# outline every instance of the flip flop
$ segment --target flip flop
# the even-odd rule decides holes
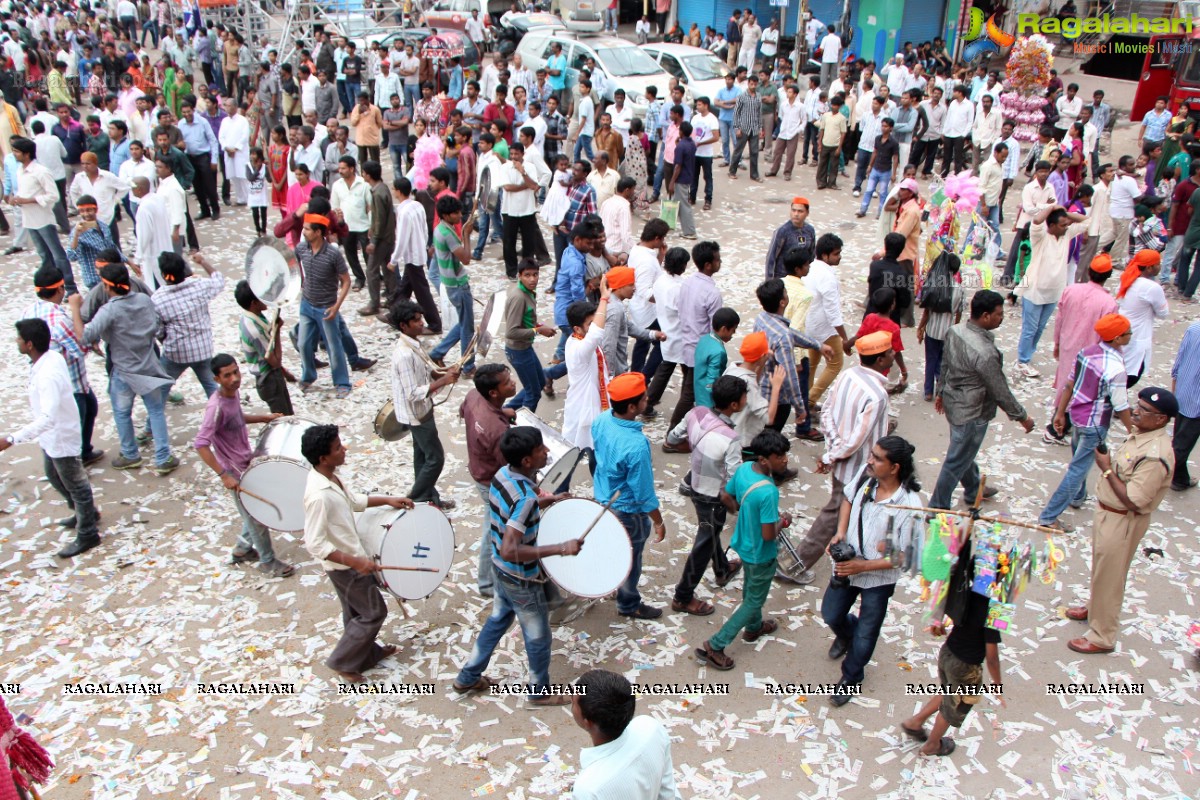
[[[672,600],[671,606],[674,611],[686,613],[697,616],[708,616],[714,613],[715,609],[711,604],[694,597],[689,603],[685,604],[675,600]]]
[[[898,726],[904,734],[913,739],[922,742],[928,741],[928,732],[923,728],[915,730],[907,727],[901,723]]]
[[[734,660],[720,651],[712,650],[707,640],[701,647],[697,648],[696,653],[697,658],[715,669],[722,671],[726,671],[731,670],[734,666]]]
[[[954,752],[956,748],[955,741],[947,736],[940,739],[938,751],[931,753],[927,753],[921,752],[921,755],[929,757],[939,757],[948,756]]]

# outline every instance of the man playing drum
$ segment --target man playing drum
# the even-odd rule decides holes
[[[493,683],[483,675],[496,647],[515,619],[520,625],[534,682],[529,703],[534,707],[568,705],[571,697],[548,693],[552,640],[549,618],[549,604],[557,595],[554,585],[548,581],[538,560],[546,556],[577,556],[583,543],[582,538],[548,546],[538,546],[537,539],[542,509],[562,499],[565,495],[539,496],[534,476],[547,464],[548,450],[537,428],[519,425],[507,431],[500,440],[500,449],[507,463],[495,475],[491,483],[489,526],[491,556],[495,573],[493,610],[476,640],[470,657],[453,682],[453,688],[459,693],[487,691]]]
[[[651,522],[655,532],[655,543],[664,541],[666,530],[655,491],[652,458],[649,443],[643,431],[643,424],[637,419],[647,408],[646,381],[642,373],[628,372],[617,376],[607,385],[611,409],[597,417],[590,428],[595,450],[594,488],[596,501],[605,503],[619,490],[620,495],[612,506],[629,536],[633,549],[633,563],[629,575],[617,592],[617,610],[622,616],[638,619],[656,619],[662,615],[662,610],[643,603],[637,587],[640,578],[643,548],[650,536]]]
[[[304,497],[305,525],[304,545],[312,556],[323,561],[322,565],[334,586],[342,608],[345,632],[325,663],[346,681],[357,683],[364,680],[362,673],[398,651],[395,645],[382,646],[375,641],[387,615],[387,606],[372,573],[382,572],[382,565],[370,559],[359,538],[353,514],[377,506],[412,509],[414,502],[404,497],[359,494],[347,487],[334,471],[345,462],[347,450],[340,440],[337,425],[315,425],[305,430],[301,440],[301,452],[313,468],[308,475]]]
[[[268,529],[249,514],[240,500],[239,481],[249,464],[252,452],[249,442],[247,423],[266,423],[285,415],[278,413],[256,415],[244,414],[240,398],[241,372],[235,359],[228,354],[220,353],[211,358],[211,369],[219,388],[209,399],[194,444],[202,461],[216,473],[226,488],[232,492],[235,507],[242,519],[242,530],[232,552],[233,563],[243,563],[258,558],[260,571],[272,577],[288,577],[295,571],[293,566],[276,558]]]

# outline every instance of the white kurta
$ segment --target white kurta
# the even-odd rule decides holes
[[[149,194],[142,198],[136,207],[136,240],[135,261],[142,269],[144,278],[152,292],[164,283],[158,265],[159,257],[162,253],[174,251],[171,235],[172,228],[166,197],[160,194]]]
[[[1151,363],[1154,324],[1156,319],[1165,319],[1169,314],[1169,308],[1162,285],[1155,280],[1139,277],[1134,282],[1125,296],[1117,301],[1120,312],[1130,320],[1132,339],[1121,351],[1124,358],[1126,373],[1131,377],[1136,376],[1143,367],[1148,371]]]
[[[222,120],[217,139],[223,152],[226,174],[235,188],[238,203],[245,204],[248,200],[247,181],[245,177],[249,154],[249,139],[250,129],[248,120],[240,113]],[[237,151],[232,156],[227,152],[231,148]]]
[[[598,354],[604,339],[604,329],[592,324],[582,340],[571,336],[566,342],[564,359],[568,369],[569,384],[564,411],[563,436],[575,446],[581,448],[593,446],[591,431],[592,423],[601,412],[598,361]],[[606,375],[606,383],[611,377]]]

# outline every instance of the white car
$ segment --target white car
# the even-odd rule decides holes
[[[657,88],[659,97],[663,97],[670,76],[638,45],[616,37],[581,35],[568,31],[545,29],[533,29],[523,37],[516,50],[527,68],[534,70],[545,67],[551,55],[553,43],[561,44],[568,65],[566,83],[569,89],[578,82],[579,70],[591,56],[609,79],[605,99],[612,102],[615,89],[623,89],[636,117],[644,118],[647,107],[645,88],[652,85]]]
[[[680,81],[685,89],[685,102],[691,105],[698,97],[707,97],[712,101],[719,90],[725,87],[724,76],[732,72],[722,60],[708,50],[687,45],[670,43],[645,44],[642,49],[659,63],[663,70]],[[658,93],[664,97],[665,87]]]

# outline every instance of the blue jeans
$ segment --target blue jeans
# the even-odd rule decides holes
[[[358,95],[361,90],[362,84],[358,81],[352,82],[346,79],[345,84],[346,95],[349,105],[347,112],[357,104],[358,100]]]
[[[312,305],[306,299],[302,299],[300,307],[299,332],[299,344],[302,366],[301,383],[313,383],[317,377],[315,359],[318,336],[318,331],[323,331],[332,372],[333,383],[340,388],[350,389],[349,368],[342,336],[340,314],[332,320],[324,320],[325,310]]]
[[[394,178],[404,177],[403,165],[407,159],[407,146],[398,144],[390,144],[388,149],[393,165]]]
[[[1022,321],[1018,349],[1018,358],[1021,364],[1027,364],[1031,361],[1039,341],[1058,303],[1035,304],[1022,297]]]
[[[477,219],[478,228],[477,233],[477,239],[472,254],[473,260],[480,260],[485,246],[489,243],[500,239],[503,226],[500,210],[500,201],[503,195],[502,191],[497,194],[495,209],[492,213],[482,209]]]
[[[550,593],[554,592],[553,584],[523,581],[497,570],[495,576],[492,612],[478,635],[468,662],[463,666],[455,680],[458,686],[470,686],[477,682],[488,667],[493,652],[516,618],[521,628],[530,669],[534,680],[531,689],[544,692],[549,685],[549,669],[551,658],[552,638],[549,622]]]
[[[235,490],[230,492],[242,522],[242,529],[236,541],[234,549],[235,553],[245,553],[252,548],[258,552],[260,564],[269,564],[274,560],[275,556],[269,530],[250,515],[241,502],[241,494]]]
[[[1184,297],[1192,298],[1200,285],[1200,250],[1189,250],[1184,248],[1177,262],[1177,272],[1175,278],[1175,284]]]
[[[38,228],[24,228],[32,239],[43,266],[52,265],[58,268],[63,275],[66,293],[70,294],[78,292],[71,266],[64,249],[59,238],[57,228],[53,224]]]
[[[455,324],[446,334],[442,340],[430,353],[431,358],[437,360],[444,358],[456,341],[460,343],[461,352],[465,355],[475,332],[473,313],[473,301],[469,284],[464,286],[454,287],[447,287],[447,295],[458,315],[458,320]],[[474,358],[464,365],[464,369],[471,369],[474,363]]]
[[[146,33],[149,32],[152,39],[154,50],[159,48],[160,33],[159,26],[156,18],[147,20],[142,23],[142,32],[141,43],[144,48],[146,37]]]
[[[481,597],[494,597],[495,567],[491,559],[492,549],[490,530],[489,526],[483,526],[480,543],[480,549],[477,568],[477,587]],[[490,485],[476,481],[476,487],[482,501],[485,514],[489,513],[490,501]]]
[[[138,459],[139,450],[132,419],[133,400],[138,396],[131,387],[122,380],[118,372],[114,371],[110,376],[109,393],[113,414],[119,437],[122,456],[128,459]],[[169,436],[164,408],[164,394],[156,390],[140,396],[146,409],[154,439],[156,464],[163,465],[171,456]]]
[[[868,178],[860,206],[859,212],[865,214],[868,210],[874,193],[878,188],[879,208],[876,218],[881,215],[889,190],[892,174],[890,169],[884,170],[872,169]]]
[[[1094,454],[1096,447],[1106,439],[1107,428],[1102,426],[1092,427],[1083,427],[1073,426],[1071,430],[1072,457],[1066,473],[1039,516],[1039,525],[1049,525],[1054,523],[1070,504],[1081,505],[1087,498],[1087,476],[1095,460]]]
[[[617,590],[617,611],[622,614],[631,614],[636,612],[642,604],[638,588],[641,572],[644,546],[650,535],[652,527],[651,519],[648,514],[636,513],[615,512],[628,534],[633,550],[633,560],[629,575]]]
[[[730,153],[733,140],[733,120],[727,121],[723,119],[719,121],[719,128],[723,161],[729,162],[731,153]]]
[[[421,99],[421,95],[419,85],[404,85],[403,90],[405,103],[411,115],[415,108],[415,103]]]
[[[856,191],[860,190],[867,175],[867,168],[871,158],[872,152],[860,148],[856,152],[855,157],[856,169],[853,188]]]
[[[505,347],[505,353],[522,385],[522,390],[505,405],[509,408],[527,407],[531,412],[536,412],[541,393],[547,380],[541,363],[536,352],[532,347],[520,350]]]
[[[850,685],[862,684],[865,674],[865,668],[873,653],[887,611],[889,600],[895,589],[895,583],[864,589],[851,585],[840,587],[830,586],[826,589],[821,606],[822,618],[839,640],[849,643],[847,654],[842,663],[842,681]],[[861,598],[858,617],[850,613],[856,599]]]
[[[581,153],[585,153],[589,162],[594,160],[594,155],[592,145],[592,136],[580,134],[577,138],[572,158],[573,162],[580,160]]]
[[[567,366],[565,362],[565,349],[566,343],[572,334],[572,328],[567,325],[559,326],[561,333],[560,339],[553,357],[560,362],[552,365],[545,369],[546,377],[551,380],[556,380],[567,375]]]
[[[929,396],[934,393],[936,379],[940,375],[945,342],[926,335],[924,340],[925,360],[924,393]]]
[[[946,457],[942,465],[929,506],[941,509],[950,509],[954,490],[960,482],[968,499],[973,501],[978,491],[980,480],[980,473],[975,460],[985,438],[990,420],[977,420],[960,425],[950,425],[950,440]]]
[[[160,364],[173,380],[172,386],[165,387],[162,392],[164,403],[174,383],[186,370],[191,369],[197,380],[203,388],[207,397],[211,397],[218,389],[210,364],[209,359],[190,363],[183,363],[175,362],[165,356],[160,356]]]

